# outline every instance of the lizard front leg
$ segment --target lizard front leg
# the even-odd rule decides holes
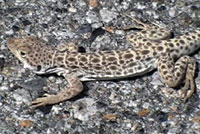
[[[159,72],[165,84],[166,84],[170,87],[174,87],[178,86],[185,78],[185,85],[183,89],[181,94],[184,95],[184,102],[186,102],[188,98],[190,98],[194,92],[195,90],[195,83],[194,78],[196,67],[196,63],[194,59],[188,56],[184,56],[179,59],[178,59],[176,63],[174,63],[174,60],[168,55],[161,55],[158,60],[158,64],[157,62]],[[189,90],[190,87],[190,92],[187,96],[187,91]]]
[[[65,79],[67,80],[69,85],[68,88],[63,91],[61,91],[55,95],[53,95],[45,94],[44,97],[38,98],[34,101],[33,100],[32,104],[31,108],[36,108],[42,106],[54,104],[67,100],[71,98],[72,98],[77,95],[83,90],[83,86],[81,82],[76,76],[72,75],[71,75],[67,74],[69,75],[64,75]]]

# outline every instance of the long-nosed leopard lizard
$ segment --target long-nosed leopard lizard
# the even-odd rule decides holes
[[[67,89],[58,93],[55,95],[46,94],[43,98],[37,98],[33,103],[33,108],[46,105],[58,103],[69,99],[79,94],[83,89],[82,81],[100,80],[109,79],[116,79],[126,77],[131,77],[141,75],[151,71],[157,68],[165,84],[166,84],[170,87],[175,87],[185,80],[185,85],[182,92],[185,97],[185,101],[192,95],[195,89],[194,75],[196,67],[196,63],[194,59],[188,56],[200,47],[200,30],[197,30],[172,39],[169,39],[170,32],[168,30],[155,26],[148,25],[136,20],[140,25],[142,30],[135,34],[128,35],[127,38],[133,45],[133,47],[126,50],[101,51],[90,53],[79,53],[77,50],[77,46],[73,44],[55,48],[44,41],[35,37],[15,38],[9,38],[7,45],[11,52],[23,63],[25,68],[28,68],[38,74],[52,73],[56,73],[63,76],[67,80],[69,85]],[[186,95],[189,88],[191,89],[190,94]]]

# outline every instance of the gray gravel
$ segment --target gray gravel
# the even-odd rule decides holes
[[[133,0],[100,0],[98,5],[90,3],[98,0],[0,0],[0,41],[1,41],[0,54],[0,134],[11,134],[15,133],[22,134],[122,134],[196,134],[200,133],[200,74],[196,72],[196,83],[197,91],[185,105],[178,96],[179,90],[171,90],[161,83],[157,71],[142,76],[124,80],[84,82],[84,91],[78,96],[68,101],[51,106],[47,106],[33,111],[29,109],[32,100],[46,93],[55,93],[64,89],[67,84],[63,78],[55,75],[49,76],[39,76],[34,74],[28,70],[23,69],[22,64],[11,54],[6,46],[6,42],[9,37],[19,37],[31,35],[37,36],[49,41],[51,45],[58,45],[63,43],[77,41],[81,52],[87,51],[122,49],[130,47],[130,45],[125,39],[126,35],[131,31],[126,32],[119,30],[109,32],[104,29],[109,28],[119,28],[133,23],[130,18],[124,17],[121,13],[127,13],[137,17],[146,22],[151,22],[165,26],[169,29],[173,29],[175,36],[190,30],[200,27],[200,1],[198,0]],[[193,55],[200,63],[200,52]]]

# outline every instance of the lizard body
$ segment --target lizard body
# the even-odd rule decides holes
[[[52,73],[56,73],[65,77],[69,84],[69,86],[66,90],[62,91],[55,95],[50,95],[46,94],[44,97],[36,99],[33,103],[33,108],[45,105],[58,103],[71,98],[80,93],[83,89],[81,81],[100,80],[115,79],[127,77],[131,77],[141,75],[151,71],[157,68],[165,84],[171,87],[176,87],[185,79],[185,85],[183,89],[183,94],[186,95],[188,89],[191,88],[191,93],[184,98],[185,101],[193,94],[195,85],[194,82],[194,75],[196,67],[196,63],[194,59],[188,56],[190,54],[199,49],[200,45],[200,29],[169,40],[168,30],[165,31],[161,28],[148,28],[148,26],[143,24],[145,28],[137,34],[130,34],[127,38],[133,45],[133,47],[125,50],[100,51],[89,53],[79,53],[75,44],[66,45],[62,48],[52,46],[41,39],[37,39],[36,37],[14,38],[10,38],[7,45],[11,52],[23,63],[25,68],[28,68],[38,74]]]

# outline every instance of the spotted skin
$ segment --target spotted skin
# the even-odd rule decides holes
[[[55,48],[44,41],[35,37],[15,38],[9,38],[7,45],[11,52],[23,63],[25,68],[28,68],[38,74],[55,73],[63,76],[69,82],[69,86],[66,90],[62,91],[55,95],[50,95],[46,94],[44,97],[36,99],[33,103],[32,108],[36,108],[41,106],[58,103],[69,99],[79,94],[83,89],[82,81],[83,81],[115,79],[142,75],[155,69],[158,69],[159,73],[165,84],[171,87],[176,87],[185,79],[185,85],[182,93],[185,101],[192,95],[195,89],[194,76],[196,67],[196,63],[194,59],[188,56],[190,54],[199,49],[200,45],[200,30],[197,30],[172,39],[170,39],[170,32],[159,27],[145,24],[138,21],[140,23],[142,30],[136,34],[131,34],[127,36],[127,40],[131,43],[133,47],[126,50],[121,50],[101,51],[90,53],[79,53],[75,44],[68,44]],[[187,95],[187,92],[190,87],[191,92]]]

